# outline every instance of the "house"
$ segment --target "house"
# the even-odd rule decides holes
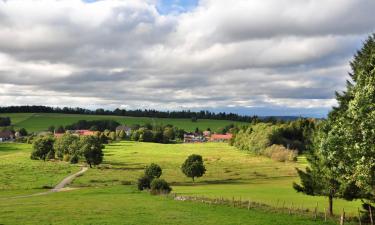
[[[210,138],[210,141],[213,142],[225,142],[230,140],[233,136],[232,134],[228,133],[226,134],[212,134]]]
[[[207,130],[205,131],[203,131],[203,136],[206,137],[210,137],[211,135],[211,131]]]
[[[14,136],[13,132],[8,130],[3,130],[5,131],[0,131],[0,142],[9,141],[13,140],[15,136]]]
[[[86,136],[95,135],[95,131],[85,130],[68,130],[65,132],[73,135],[82,136]],[[66,133],[54,133],[54,135],[57,139],[58,138],[64,135]]]
[[[193,143],[206,142],[207,140],[203,135],[196,133],[188,133],[184,134],[184,143]]]
[[[116,132],[124,131],[127,137],[128,135],[128,138],[131,134],[132,129],[129,127],[125,125],[121,125],[117,127],[116,128]]]

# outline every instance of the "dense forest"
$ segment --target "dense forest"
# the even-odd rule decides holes
[[[266,122],[275,122],[281,120],[292,120],[297,117],[264,117],[241,115],[233,113],[227,113],[223,112],[217,113],[201,110],[203,111],[196,112],[188,110],[178,111],[161,111],[150,109],[144,109],[130,110],[120,109],[110,110],[100,109],[92,110],[76,107],[78,108],[65,107],[61,108],[59,107],[37,106],[9,106],[5,107],[0,107],[0,113],[53,113],[76,114],[103,115],[115,115],[119,116],[142,117],[169,118],[191,118],[194,122],[198,119],[206,119],[227,120],[245,122],[261,121]]]

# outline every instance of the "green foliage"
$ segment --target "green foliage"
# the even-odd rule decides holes
[[[355,55],[351,65],[352,71],[350,74],[352,80],[347,82],[347,88],[345,92],[336,94],[339,105],[333,109],[328,118],[327,124],[323,130],[323,137],[320,143],[321,154],[337,167],[335,168],[339,173],[343,183],[349,184],[354,182],[362,190],[364,198],[375,201],[375,138],[375,53],[375,34],[369,37],[360,51]]]
[[[146,190],[151,188],[151,182],[152,178],[146,175],[144,175],[140,177],[137,182],[137,186],[138,190]]]
[[[90,121],[84,120],[80,120],[77,122],[66,126],[65,129],[70,130],[80,130],[84,129],[86,130],[90,129],[96,131],[102,131],[106,130],[115,131],[116,127],[117,127],[121,124],[114,120],[96,120]]]
[[[21,137],[22,136],[23,137],[28,135],[28,133],[26,129],[24,128],[22,128],[18,131]]]
[[[53,150],[54,139],[51,137],[47,136],[45,137],[40,137],[36,139],[33,143],[33,150],[31,154],[31,159],[41,159],[45,161],[47,159],[47,155],[50,159],[54,154],[54,148]]]
[[[203,163],[202,156],[194,154],[193,154],[189,156],[182,165],[181,168],[182,172],[188,177],[191,177],[194,183],[194,178],[196,177],[200,177],[204,175],[206,171],[206,169]]]
[[[10,126],[11,125],[11,121],[10,117],[0,117],[0,126],[5,126],[3,127]]]
[[[101,142],[100,139],[94,136],[81,136],[80,141],[80,150],[85,158],[87,163],[92,167],[92,165],[98,165],[102,162],[103,158],[103,152],[102,150],[104,147]]]
[[[151,186],[151,193],[154,194],[167,194],[171,192],[172,190],[172,189],[168,183],[163,179],[155,178],[157,179],[153,179],[150,186]]]
[[[160,166],[154,163],[152,163],[148,166],[147,166],[144,172],[145,175],[151,178],[151,179],[158,178],[162,175],[162,170]]]
[[[266,149],[273,145],[281,145],[285,148],[292,151],[281,151],[281,149],[274,154],[276,158],[289,155],[293,158],[294,150],[301,152],[311,149],[312,139],[315,129],[315,120],[309,119],[298,119],[298,120],[289,122],[284,124],[257,123],[238,129],[234,128],[232,129],[233,137],[229,144],[241,149],[252,152],[256,154],[270,156],[272,155],[272,149]]]
[[[80,153],[80,148],[79,137],[75,135],[69,134],[65,134],[58,138],[57,138],[54,144],[54,148],[56,156],[58,159],[63,160],[65,155],[73,156],[74,155],[79,155]],[[65,160],[69,160],[72,158],[70,157],[65,157]]]

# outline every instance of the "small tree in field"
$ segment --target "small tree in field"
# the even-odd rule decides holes
[[[144,174],[145,172],[145,176],[146,176],[152,179],[157,178],[159,178],[162,174],[162,170],[160,166],[154,163],[153,163],[146,167]]]
[[[82,136],[80,140],[81,151],[86,160],[86,161],[90,166],[91,169],[93,164],[94,165],[98,165],[102,162],[103,158],[103,154],[102,150],[104,147],[101,142],[99,138],[94,136]]]
[[[181,168],[182,172],[188,177],[191,177],[194,183],[195,177],[200,177],[204,175],[206,171],[206,169],[203,163],[203,161],[202,156],[194,154],[188,157],[182,165]]]

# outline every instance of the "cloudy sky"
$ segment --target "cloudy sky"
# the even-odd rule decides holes
[[[198,109],[265,115],[291,115],[324,116],[335,103],[334,90],[343,90],[351,58],[369,34],[375,31],[375,0],[234,0],[108,0],[0,0],[0,105],[25,105],[77,106],[88,108],[151,108],[163,110]]]

